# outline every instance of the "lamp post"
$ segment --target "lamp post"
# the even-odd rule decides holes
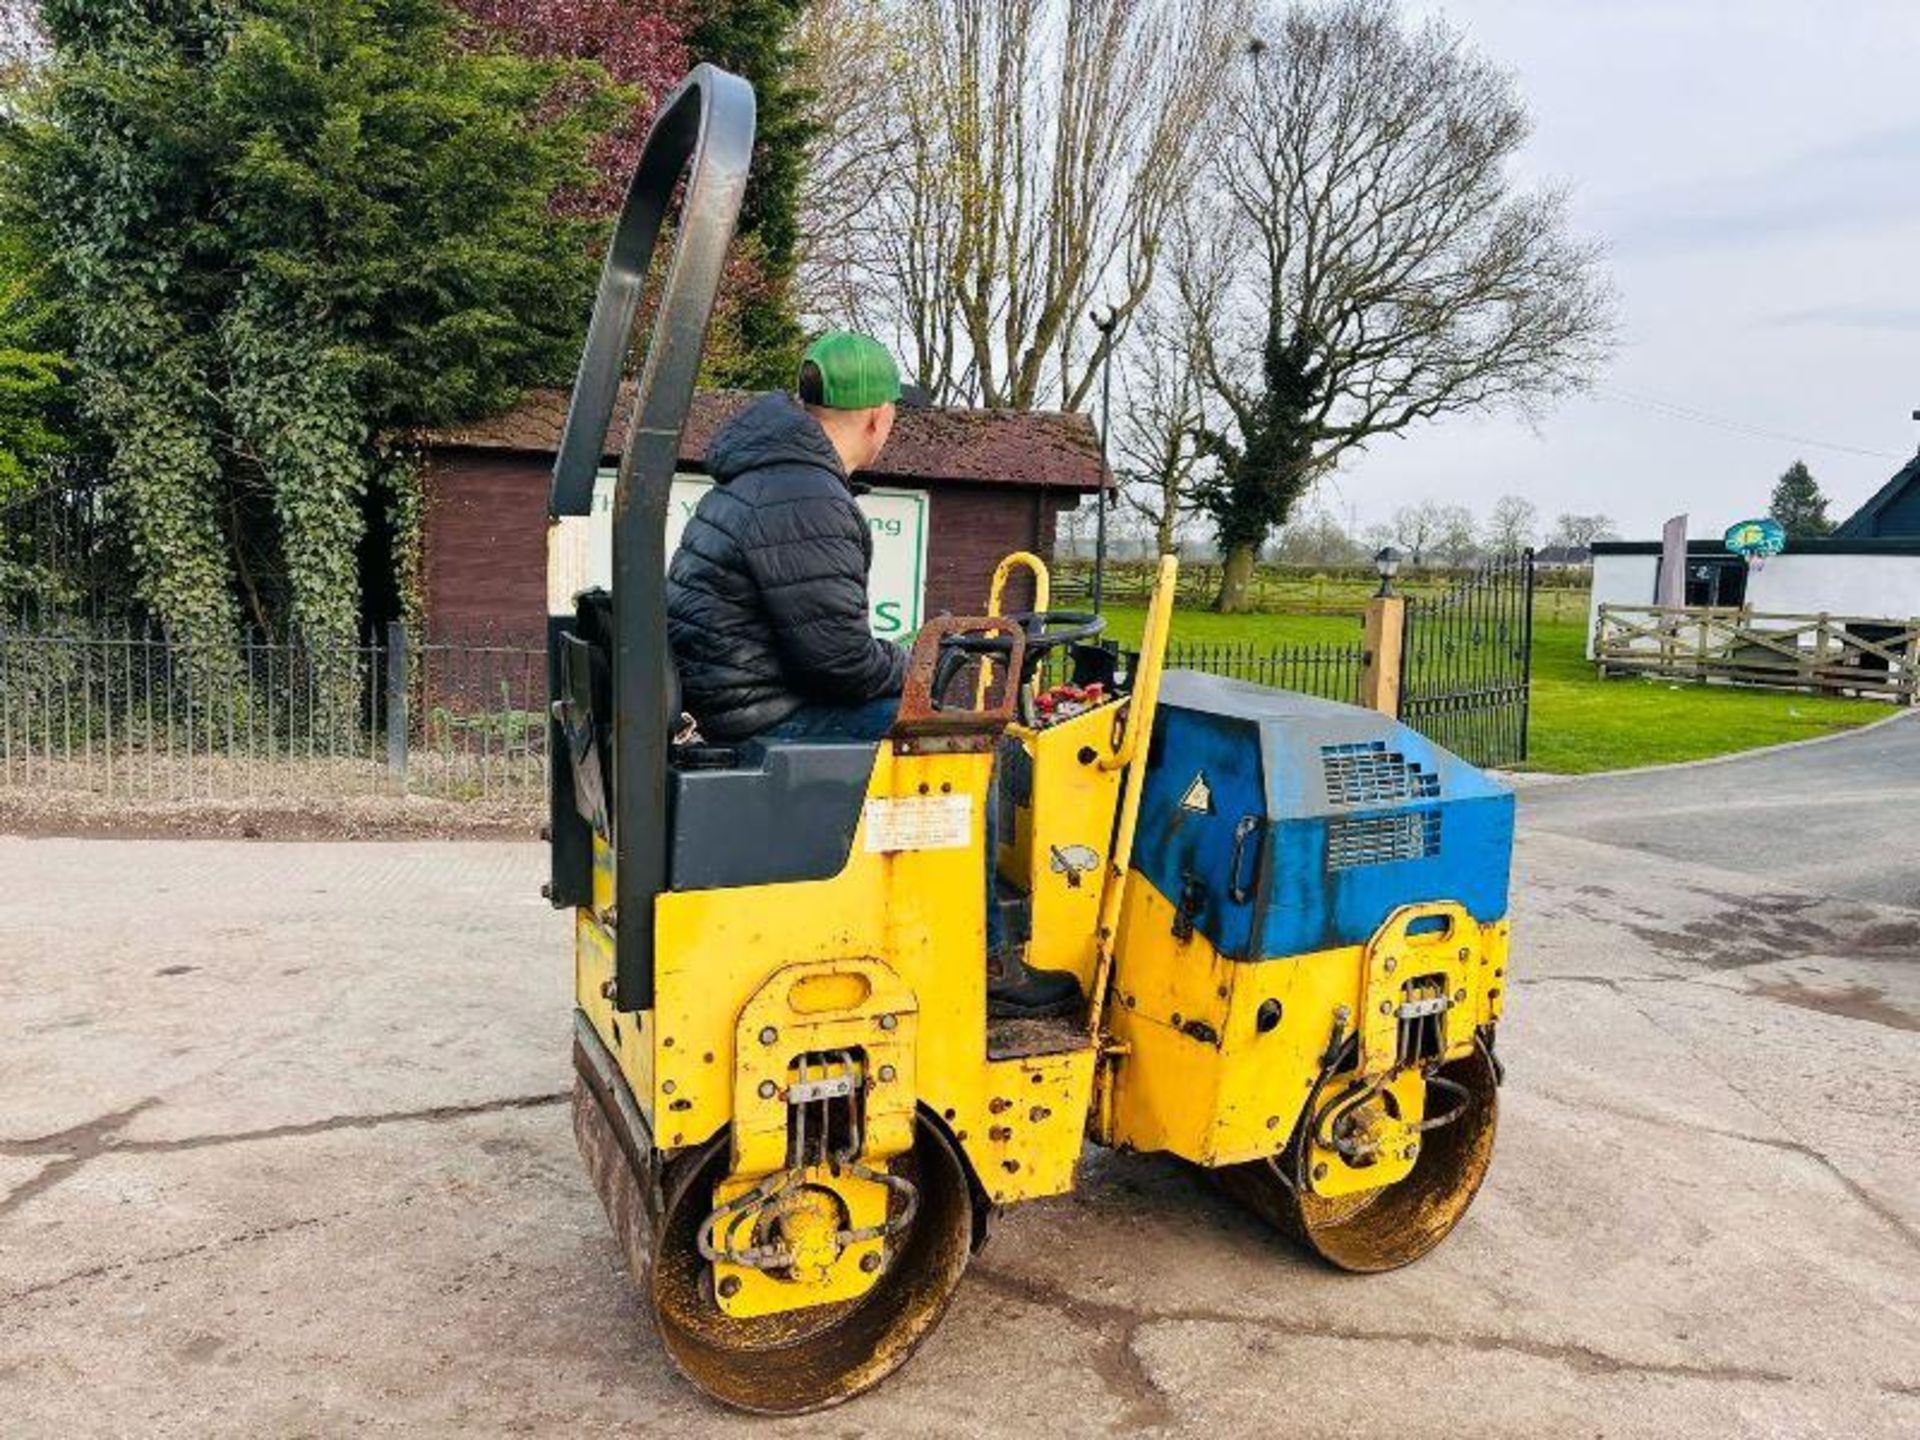
[[[1097,497],[1096,530],[1096,552],[1091,593],[1092,608],[1095,614],[1102,613],[1104,573],[1107,549],[1107,480],[1111,473],[1110,450],[1112,337],[1119,318],[1116,308],[1109,306],[1103,317],[1100,311],[1091,312],[1090,319],[1102,337],[1102,410],[1101,427],[1102,485]]]
[[[1376,594],[1376,598],[1392,596],[1392,581],[1400,569],[1402,558],[1399,552],[1393,547],[1389,545],[1378,551],[1374,557],[1375,568],[1380,578],[1380,586]]]
[[[1392,582],[1402,563],[1401,553],[1389,545],[1376,552],[1373,563],[1380,578],[1380,588],[1368,602],[1363,623],[1363,663],[1360,704],[1397,718],[1400,708],[1403,658],[1405,646],[1407,600],[1393,591]]]

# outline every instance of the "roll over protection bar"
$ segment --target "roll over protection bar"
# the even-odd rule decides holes
[[[548,520],[588,515],[639,304],[656,244],[681,178],[685,176],[674,251],[648,338],[613,500],[613,726],[617,1008],[628,1012],[652,1006],[655,901],[668,882],[667,771],[678,706],[666,631],[665,524],[680,440],[747,178],[755,135],[756,97],[746,80],[702,63],[667,97],[650,128],[609,247],[553,473]]]

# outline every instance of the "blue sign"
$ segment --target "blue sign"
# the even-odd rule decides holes
[[[1787,536],[1782,526],[1770,517],[1741,521],[1729,528],[1723,537],[1724,543],[1730,552],[1747,557],[1767,557],[1779,554],[1785,548]]]

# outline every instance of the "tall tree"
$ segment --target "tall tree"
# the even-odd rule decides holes
[[[812,186],[806,228],[833,237],[808,257],[820,299],[852,299],[860,308],[851,318],[894,338],[910,368],[941,397],[1019,409],[1085,406],[1109,344],[1087,322],[1094,306],[1113,311],[1116,342],[1152,286],[1166,226],[1191,186],[1232,35],[1240,32],[1245,0],[833,0],[833,8],[886,40],[882,54],[845,44],[836,53],[885,98],[879,107],[856,104],[857,124],[841,120],[845,88],[816,84],[824,132],[815,167],[849,179],[839,194]],[[864,214],[849,216],[848,195],[866,197]]]
[[[82,408],[106,446],[109,495],[131,538],[143,599],[177,635],[216,642],[233,635],[243,604],[256,619],[289,622],[320,647],[352,642],[358,616],[355,556],[385,470],[375,438],[386,428],[453,421],[503,405],[522,384],[566,373],[593,280],[586,223],[555,212],[552,197],[589,179],[583,159],[619,109],[596,72],[450,44],[454,17],[442,0],[131,0],[45,0],[43,15],[53,48],[29,119],[8,136],[0,192],[33,220],[66,311]],[[270,535],[274,575],[255,573],[242,538]]]
[[[792,286],[798,256],[802,183],[818,113],[805,81],[804,53],[796,45],[797,26],[808,0],[689,0],[693,20],[686,37],[692,59],[712,61],[749,79],[757,94],[757,131],[753,167],[742,205],[739,245],[746,270],[734,270],[727,317],[738,340],[737,354],[722,365],[712,366],[715,382],[762,389],[793,384],[804,337],[795,313]]]
[[[1224,317],[1202,363],[1227,417],[1212,441],[1220,476],[1202,495],[1228,556],[1216,608],[1238,611],[1259,545],[1318,476],[1372,441],[1448,414],[1502,408],[1530,411],[1591,377],[1609,346],[1612,310],[1596,247],[1571,235],[1561,190],[1522,187],[1508,173],[1528,133],[1528,117],[1510,76],[1473,52],[1443,20],[1404,24],[1388,0],[1282,5],[1271,0],[1229,86],[1209,182],[1220,198],[1214,226],[1232,263],[1216,290],[1199,294]]]
[[[891,25],[895,0],[813,0],[806,8],[796,37],[811,122],[799,191],[795,299],[806,319],[826,326],[872,321],[874,285],[863,263],[881,251],[881,197],[893,194],[900,183],[893,169],[909,160],[906,132],[895,104],[902,47]]]
[[[1178,554],[1180,524],[1193,510],[1193,490],[1205,459],[1206,397],[1193,356],[1198,339],[1191,318],[1175,305],[1148,303],[1125,349],[1126,363],[1118,367],[1121,380],[1112,422],[1111,453],[1123,503],[1151,527],[1157,555]]]
[[[35,262],[28,243],[17,227],[0,224],[0,511],[18,502],[44,477],[48,463],[68,447],[62,413],[68,394],[64,358],[47,344],[47,311],[28,278]]]
[[[1510,494],[1501,496],[1492,507],[1485,528],[1485,541],[1487,549],[1496,554],[1516,553],[1534,545],[1538,533],[1539,519],[1537,507],[1524,497]]]
[[[1772,492],[1768,514],[1781,525],[1790,538],[1811,538],[1827,535],[1836,527],[1827,514],[1829,502],[1803,460],[1796,459],[1778,480]]]
[[[476,25],[479,43],[501,38],[522,54],[547,61],[590,61],[632,92],[632,108],[611,127],[592,153],[594,179],[580,193],[562,196],[562,206],[608,220],[618,212],[655,107],[689,67],[684,6],[672,0],[454,0]]]
[[[792,383],[802,336],[793,312],[792,282],[797,252],[799,195],[814,121],[795,26],[806,0],[456,0],[484,33],[503,37],[521,53],[540,58],[594,61],[633,92],[632,107],[595,153],[596,180],[580,192],[563,198],[564,208],[605,221],[616,215],[657,105],[693,63],[707,60],[744,76],[756,89],[758,130],[755,155],[725,282],[702,366],[709,383],[760,388]]]

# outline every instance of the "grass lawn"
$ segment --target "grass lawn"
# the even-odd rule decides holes
[[[1894,712],[1886,702],[1819,697],[1792,692],[1675,683],[1643,678],[1600,680],[1584,655],[1584,609],[1579,620],[1536,621],[1528,770],[1575,774],[1694,759],[1826,734],[1863,724]],[[1358,616],[1218,615],[1202,610],[1180,610],[1175,615],[1175,640],[1271,645],[1360,641]],[[1145,611],[1135,606],[1108,609],[1109,633],[1125,641],[1137,640]]]

